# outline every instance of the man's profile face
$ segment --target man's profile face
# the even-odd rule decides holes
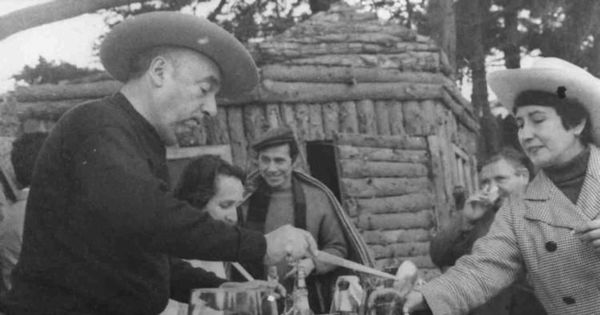
[[[291,178],[293,162],[291,156],[289,143],[266,148],[260,151],[258,157],[258,166],[260,174],[270,187],[276,189],[286,189],[291,187]]]
[[[164,70],[164,81],[159,90],[159,106],[155,114],[158,125],[159,133],[167,145],[176,144],[174,125],[190,119],[200,124],[204,116],[215,116],[217,112],[215,97],[220,87],[221,75],[218,66],[210,59],[198,53],[184,50],[172,54],[171,58],[167,58],[168,62]]]
[[[527,174],[523,174],[523,170],[517,171],[515,167],[504,159],[499,160],[486,165],[480,170],[480,180],[481,190],[485,193],[493,190],[497,188],[499,192],[500,197],[504,198],[512,194],[518,194],[522,192],[527,184],[528,181]]]

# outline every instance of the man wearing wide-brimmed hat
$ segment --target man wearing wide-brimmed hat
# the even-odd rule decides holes
[[[7,302],[10,314],[159,314],[172,293],[181,292],[180,298],[188,298],[190,288],[217,286],[224,281],[184,264],[170,265],[169,256],[207,260],[276,262],[284,258],[297,259],[305,256],[307,250],[317,248],[309,233],[287,226],[266,235],[217,222],[201,211],[173,197],[169,187],[164,146],[176,143],[172,126],[188,118],[200,121],[203,116],[216,114],[215,95],[231,97],[251,89],[257,84],[257,71],[251,56],[239,42],[223,29],[201,18],[172,12],[154,12],[128,19],[115,27],[103,41],[100,52],[102,63],[111,75],[124,83],[120,92],[101,100],[81,105],[67,112],[52,130],[37,159],[26,214],[23,249],[14,274],[14,285]]]
[[[539,171],[527,187],[522,197],[508,200],[497,213],[488,234],[475,243],[471,254],[460,258],[447,272],[416,291],[410,293],[404,306],[405,313],[428,306],[435,314],[463,314],[488,300],[517,279],[520,273],[527,271],[536,295],[549,315],[576,314],[600,314],[600,153],[600,80],[579,67],[559,58],[542,58],[530,68],[504,70],[492,73],[488,77],[491,88],[497,94],[503,105],[512,110],[518,125],[518,140],[528,158]]]

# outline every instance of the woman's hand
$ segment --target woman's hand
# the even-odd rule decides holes
[[[574,235],[584,242],[588,243],[593,247],[596,252],[600,253],[600,219],[598,220],[594,220],[586,223],[578,227],[573,230]]]

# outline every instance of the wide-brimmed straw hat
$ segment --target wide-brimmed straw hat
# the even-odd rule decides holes
[[[566,96],[578,100],[590,114],[592,133],[595,143],[600,145],[600,80],[585,70],[569,62],[558,58],[549,57],[539,59],[529,68],[500,70],[488,74],[487,79],[489,85],[498,98],[502,105],[512,111],[516,97],[524,91],[541,91],[553,93],[557,93],[559,87],[564,87]]]
[[[130,72],[130,66],[132,58],[142,52],[156,46],[173,46],[182,47],[194,50],[212,59],[220,67],[222,79],[219,96],[232,97],[254,89],[258,81],[258,75],[255,63],[247,49],[232,35],[217,25],[203,18],[183,13],[162,11],[142,14],[126,20],[114,27],[106,36],[100,47],[100,57],[105,69],[117,80],[124,82],[128,79]]]

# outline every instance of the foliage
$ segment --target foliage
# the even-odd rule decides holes
[[[220,25],[235,35],[240,41],[245,42],[251,38],[263,38],[278,34],[297,23],[303,21],[311,15],[328,9],[333,2],[346,0],[220,0],[216,7],[207,15],[208,19]],[[418,28],[426,26],[426,0],[351,0],[347,2],[365,6],[369,10],[376,11],[388,19],[411,28]],[[191,12],[197,14],[200,7],[210,0],[156,0],[142,3],[114,8],[107,11],[106,23],[111,27],[119,22],[127,16],[158,10],[171,10]]]
[[[56,84],[62,81],[71,80],[88,76],[100,73],[101,71],[84,68],[80,68],[69,63],[63,62],[58,63],[54,61],[49,61],[40,56],[38,60],[38,64],[33,67],[27,66],[24,67],[19,74],[13,75],[13,78],[17,80],[22,80],[31,85],[42,84]]]

